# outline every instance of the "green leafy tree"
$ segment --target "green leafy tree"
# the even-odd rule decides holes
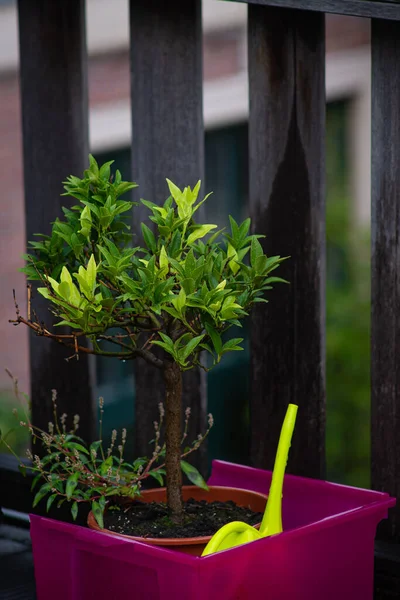
[[[66,325],[70,332],[62,335],[48,329],[39,321],[17,315],[16,322],[26,324],[38,334],[55,340],[73,350],[72,358],[84,353],[108,356],[126,360],[139,357],[163,372],[165,384],[165,431],[166,453],[165,459],[167,500],[172,516],[178,523],[182,516],[181,427],[182,372],[197,366],[206,369],[202,354],[208,353],[214,366],[226,353],[241,350],[242,337],[234,338],[224,342],[223,333],[233,326],[238,326],[254,303],[268,301],[262,296],[273,284],[284,280],[271,275],[283,259],[278,256],[266,257],[259,241],[260,235],[250,235],[250,218],[239,224],[230,217],[230,232],[226,233],[213,224],[196,223],[196,212],[209,196],[199,200],[200,180],[192,190],[189,186],[182,190],[168,180],[169,196],[162,206],[146,200],[140,200],[149,209],[149,224],[140,223],[145,247],[137,245],[129,232],[134,202],[121,199],[124,194],[135,187],[135,183],[123,181],[119,170],[113,178],[110,173],[111,161],[101,166],[90,155],[90,164],[82,179],[71,175],[64,183],[65,195],[77,199],[79,204],[63,209],[64,217],[53,222],[51,236],[40,235],[37,241],[30,242],[31,253],[26,256],[27,265],[23,270],[29,279],[42,281],[37,291],[48,300],[51,310],[57,319],[56,326]],[[104,342],[114,343],[115,351],[104,350]]]

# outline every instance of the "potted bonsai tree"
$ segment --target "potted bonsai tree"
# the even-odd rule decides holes
[[[167,395],[155,427],[153,455],[128,463],[123,458],[127,431],[113,432],[107,448],[103,446],[101,428],[104,407],[101,398],[99,440],[90,444],[79,438],[79,417],[75,416],[70,426],[65,415],[57,416],[57,396],[53,391],[54,417],[48,432],[40,431],[17,410],[19,421],[46,446],[44,456],[32,455],[33,468],[44,481],[35,498],[35,504],[48,495],[47,503],[70,501],[74,517],[82,503],[90,501],[95,523],[101,528],[114,503],[122,516],[132,511],[143,480],[152,476],[161,483],[166,475],[169,512],[168,521],[182,523],[181,466],[199,486],[206,486],[200,475],[184,461],[206,436],[213,422],[210,416],[207,431],[186,448],[185,436],[189,414],[185,414],[181,431],[181,372],[196,365],[209,369],[228,352],[240,349],[241,338],[224,340],[225,331],[240,322],[254,302],[263,301],[262,294],[276,279],[270,275],[282,259],[265,256],[256,236],[249,235],[250,220],[239,225],[232,220],[230,233],[215,232],[216,226],[195,222],[200,185],[181,191],[169,181],[170,196],[162,206],[146,202],[156,233],[143,223],[144,248],[131,241],[125,215],[130,215],[132,203],[119,198],[135,184],[110,177],[110,163],[99,168],[92,157],[83,178],[69,177],[65,191],[80,203],[64,210],[65,218],[55,220],[51,235],[31,244],[34,253],[27,256],[26,275],[41,282],[40,293],[46,297],[59,323],[70,329],[60,334],[50,330],[30,311],[27,320],[17,313],[16,323],[24,323],[38,334],[66,345],[72,359],[84,352],[124,359],[142,358],[163,371]],[[387,494],[289,475],[285,478],[283,515],[284,533],[204,557],[189,556],[119,537],[104,536],[90,529],[31,515],[31,526],[38,599],[50,600],[57,588],[60,600],[100,597],[125,598],[127,594],[160,600],[236,599],[266,595],[273,600],[300,598],[372,598],[374,534],[378,523],[396,501]],[[210,489],[216,486],[267,493],[271,483],[270,472],[213,460]],[[108,341],[115,351],[103,346]]]
[[[55,418],[48,432],[31,431],[41,438],[47,448],[45,458],[34,457],[34,467],[45,480],[34,502],[48,494],[50,504],[59,496],[72,502],[72,514],[76,515],[81,502],[91,501],[94,518],[91,525],[102,528],[104,511],[111,497],[132,498],[140,492],[141,481],[151,475],[162,484],[165,473],[167,504],[171,521],[178,525],[183,523],[182,470],[200,487],[207,487],[197,470],[182,459],[200,445],[213,423],[209,414],[208,430],[188,447],[184,447],[189,413],[182,415],[182,372],[197,366],[207,370],[221,361],[226,353],[241,350],[242,338],[225,339],[224,334],[243,319],[255,302],[267,302],[263,295],[274,283],[284,281],[271,275],[283,259],[278,256],[266,257],[257,235],[250,235],[250,218],[239,224],[231,217],[229,233],[217,229],[216,225],[196,222],[197,211],[207,198],[199,199],[200,183],[182,190],[168,180],[169,195],[162,206],[147,200],[140,200],[149,210],[150,224],[141,223],[144,246],[139,245],[129,232],[134,203],[120,198],[137,184],[123,181],[119,170],[112,177],[109,162],[101,166],[90,155],[90,165],[82,177],[71,176],[64,182],[65,194],[79,202],[63,211],[65,216],[54,221],[50,236],[44,236],[30,243],[31,252],[26,256],[27,265],[23,270],[29,279],[42,282],[37,291],[48,300],[50,309],[57,319],[56,326],[66,326],[67,333],[50,330],[30,311],[27,319],[18,313],[14,323],[23,323],[39,335],[60,343],[70,349],[70,358],[78,358],[81,352],[124,360],[141,359],[163,372],[165,387],[165,404],[160,406],[160,421],[155,424],[154,451],[150,459],[138,459],[131,467],[124,462],[123,453],[126,436],[124,430],[119,441],[114,431],[109,449],[104,450],[100,440],[88,447],[77,436],[77,417],[71,432],[67,433],[64,416],[57,420],[54,396]],[[161,427],[165,422],[165,441],[161,442]],[[23,426],[32,427],[28,421],[22,420]],[[100,400],[100,415],[104,409]]]

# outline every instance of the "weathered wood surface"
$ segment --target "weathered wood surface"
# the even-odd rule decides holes
[[[160,0],[132,0],[130,4],[131,39],[132,125],[132,176],[139,183],[138,196],[162,204],[169,194],[166,182],[167,177],[180,187],[187,185],[194,186],[198,179],[203,180],[204,168],[204,142],[202,104],[202,62],[201,7],[200,0],[191,1],[179,0],[171,4]],[[135,373],[136,387],[136,448],[139,454],[147,454],[149,441],[153,436],[152,423],[157,417],[157,404],[164,399],[162,373],[137,360]],[[184,373],[183,407],[190,406],[192,411],[190,434],[194,438],[204,428],[206,421],[206,386],[204,373],[195,370]],[[148,209],[135,209],[135,231],[139,233],[138,223],[148,216]],[[204,467],[205,447],[195,459],[198,466]]]
[[[307,11],[313,11],[371,18],[378,18],[392,20],[400,20],[400,5],[398,0],[236,0],[236,1],[264,6],[278,7],[294,9],[299,9]]]
[[[81,174],[88,161],[87,62],[86,55],[84,0],[64,0],[57,2],[50,0],[18,0],[19,20],[20,62],[25,200],[26,212],[26,236],[29,241],[36,232],[49,233],[51,221],[62,215],[60,207],[69,201],[59,196],[63,191],[61,183],[68,174]],[[33,420],[36,425],[47,429],[47,423],[52,420],[51,389],[56,388],[59,394],[58,403],[60,414],[64,412],[71,416],[80,413],[80,434],[86,437],[91,437],[95,423],[91,393],[92,389],[89,373],[89,362],[85,356],[81,356],[79,362],[72,360],[68,363],[64,359],[71,354],[69,350],[45,340],[30,335],[31,391]],[[47,327],[51,326],[52,318],[44,299],[35,295],[34,306],[40,318],[45,320]]]
[[[371,325],[372,347],[372,409],[371,413],[372,433],[371,463],[373,488],[387,492],[400,499],[400,268],[400,178],[399,159],[400,137],[400,24],[381,21],[372,21],[372,249],[372,321]],[[390,520],[382,522],[379,530],[379,538],[400,542],[400,501],[390,512]]]
[[[254,466],[272,468],[281,424],[288,404],[297,403],[300,408],[289,461],[289,470],[298,474],[317,477],[323,476],[325,471],[325,324],[324,320],[325,254],[324,206],[325,150],[325,80],[324,15],[256,6],[249,6],[249,58],[250,114],[249,128],[250,202],[254,230],[265,235],[264,247],[269,255],[291,256],[280,268],[279,275],[289,280],[290,286],[279,284],[270,292],[268,305],[259,305],[253,313],[252,324],[251,458]]]

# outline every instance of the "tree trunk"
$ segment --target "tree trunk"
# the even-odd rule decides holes
[[[182,430],[181,428],[182,396],[182,374],[178,365],[174,362],[167,361],[164,370],[165,391],[166,395],[165,400],[165,410],[166,428],[165,432],[166,452],[166,457],[165,461],[166,469],[167,502],[173,521],[179,524],[182,520],[183,514],[182,489],[182,475],[180,463]]]

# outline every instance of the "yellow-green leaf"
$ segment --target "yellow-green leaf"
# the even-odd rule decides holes
[[[167,215],[167,211],[163,207],[155,206],[154,205],[154,210],[157,210],[161,215],[163,219],[166,219]]]
[[[162,246],[160,254],[159,263],[161,269],[165,268],[165,266],[168,270],[169,263],[168,256],[167,254],[164,246]]]
[[[174,306],[179,313],[181,313],[186,303],[186,295],[185,291],[182,287],[181,289],[178,296],[173,299],[172,302]]]
[[[52,297],[48,289],[49,288],[44,287],[43,288],[39,288],[37,289],[38,293],[39,293],[48,300],[51,300],[52,298]]]
[[[178,206],[178,201],[180,204],[182,197],[182,193],[180,189],[171,181],[168,179],[166,179],[171,196],[172,196]]]
[[[236,251],[230,243],[228,243],[227,254],[228,258],[232,258],[231,259],[229,263],[229,267],[235,276],[240,269],[240,265],[236,262],[238,259],[238,255]]]
[[[49,276],[48,275],[47,279],[53,289],[57,294],[58,292],[59,283],[51,277]]]
[[[240,269],[240,265],[234,260],[231,260],[229,263],[229,267],[235,276]]]
[[[96,285],[96,276],[97,266],[95,260],[94,255],[92,254],[88,262],[87,269],[86,268],[87,275],[86,279],[88,283],[90,289],[92,293],[94,292]]]
[[[79,268],[79,273],[75,273],[74,275],[78,281],[81,293],[85,295],[89,300],[93,297],[92,291],[87,281],[85,269],[81,266]]]
[[[61,273],[60,280],[61,283],[65,282],[68,284],[72,284],[72,279],[71,275],[68,270],[67,267],[63,266]]]
[[[90,237],[91,228],[92,224],[92,219],[90,210],[88,206],[85,206],[80,216],[81,230],[78,232],[88,238]]]
[[[201,184],[201,180],[199,180],[193,190],[192,193],[193,202],[195,202],[198,196],[200,190]]]
[[[193,231],[192,231],[188,237],[187,243],[190,244],[194,243],[197,239],[199,239],[203,237],[212,230],[218,227],[216,226],[218,225],[210,224],[206,224],[198,227]]]
[[[58,295],[62,297],[65,300],[69,302],[70,300],[70,286],[68,282],[67,281],[63,281],[58,285],[58,289],[57,291]]]

